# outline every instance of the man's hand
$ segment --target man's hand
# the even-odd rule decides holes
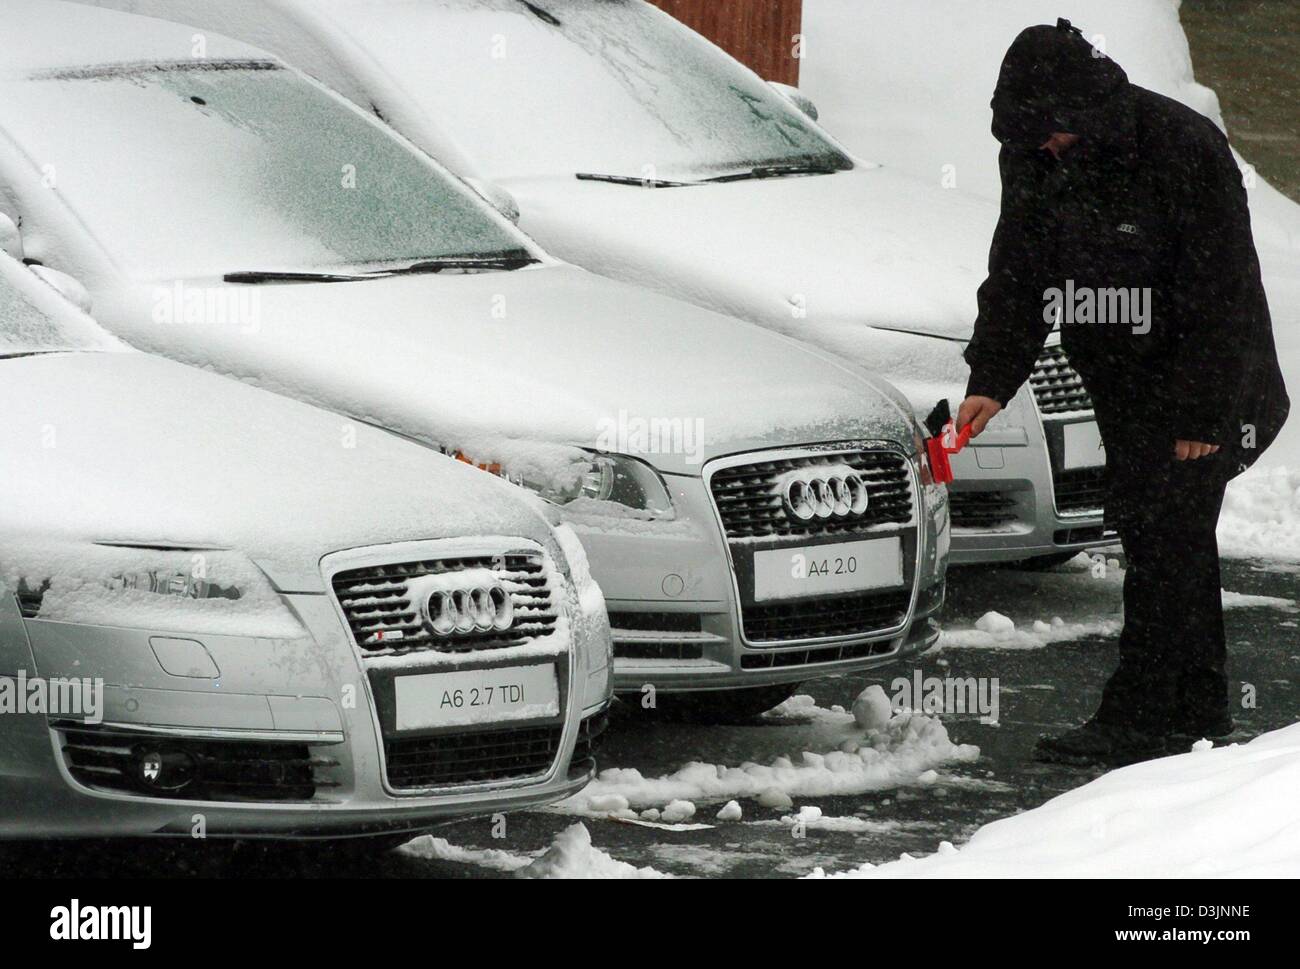
[[[1220,445],[1214,445],[1202,442],[1179,439],[1175,441],[1175,459],[1181,461],[1198,459],[1204,456],[1216,453],[1220,450]]]
[[[978,437],[983,431],[991,419],[1003,408],[998,401],[988,397],[980,396],[971,396],[966,398],[960,406],[956,420],[956,429],[959,431],[967,425],[972,425],[971,438]]]

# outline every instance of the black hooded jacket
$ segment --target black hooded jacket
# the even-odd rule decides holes
[[[990,250],[988,278],[979,289],[974,338],[964,354],[972,370],[967,392],[1007,402],[1030,375],[1047,333],[1059,319],[1063,346],[1096,402],[1135,421],[1159,422],[1170,438],[1221,444],[1233,453],[1234,471],[1249,466],[1277,435],[1290,406],[1278,363],[1242,179],[1225,137],[1209,119],[1179,103],[1130,83],[1123,69],[1093,48],[1077,29],[1061,20],[1057,26],[1029,27],[1017,37],[1004,58],[993,100],[993,133],[1001,143],[1002,211]],[[1058,130],[1081,136],[1058,160],[1038,147]]]

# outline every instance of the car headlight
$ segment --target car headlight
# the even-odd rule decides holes
[[[557,505],[571,506],[571,510],[585,514],[618,514],[617,505],[646,517],[672,517],[673,508],[669,492],[657,472],[647,464],[637,459],[622,455],[591,452],[585,464],[581,462],[560,480],[537,481],[510,473],[499,465],[478,463],[460,453],[453,455],[458,459],[506,479]]]
[[[917,464],[920,480],[923,486],[934,486],[934,478],[929,463],[925,439],[920,429],[914,429],[914,438],[915,460]]]
[[[914,430],[914,459],[917,466],[918,476],[921,486],[920,490],[924,506],[930,515],[937,518],[946,506],[948,495],[947,485],[935,483],[929,461],[925,434],[918,426]]]
[[[207,634],[288,640],[309,635],[286,599],[249,555],[233,549],[168,547],[112,541],[103,543],[56,540],[0,549],[0,574],[12,573],[26,586],[36,604],[35,619],[94,626],[121,627],[190,636]]]
[[[105,583],[110,590],[129,590],[147,592],[190,599],[240,599],[242,594],[235,586],[221,586],[185,570],[141,570],[120,573],[112,576]]]

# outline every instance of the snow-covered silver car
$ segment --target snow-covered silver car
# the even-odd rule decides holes
[[[5,2],[4,78],[0,79],[0,175],[29,256],[78,279],[106,328],[135,345],[327,407],[442,450],[541,494],[582,537],[615,626],[616,688],[664,705],[663,693],[703,692],[678,703],[719,717],[758,710],[777,702],[805,678],[881,665],[934,642],[949,540],[945,489],[927,484],[912,408],[893,388],[824,352],[701,308],[606,279],[554,260],[478,195],[368,113],[255,48],[173,24],[70,4]]]
[[[647,285],[814,344],[881,374],[907,395],[923,418],[941,397],[959,404],[969,372],[959,355],[970,335],[989,221],[983,202],[954,190],[938,205],[930,184],[853,157],[810,117],[797,91],[776,89],[685,26],[641,0],[237,0],[92,0],[221,31],[272,50],[373,112],[507,208],[516,205],[522,226],[555,255],[612,278]],[[1104,456],[1088,396],[1055,340],[1043,351],[1030,383],[969,449],[952,460],[958,478],[950,489],[954,562],[1036,560],[1045,565],[1115,538],[1102,524]]]
[[[136,836],[311,838],[394,836],[456,818],[526,808],[568,797],[587,783],[611,696],[608,619],[575,535],[549,526],[536,501],[510,486],[385,433],[236,382],[130,349],[109,336],[21,264],[0,253],[0,468],[0,838]],[[0,218],[0,240],[13,249],[13,229]]]

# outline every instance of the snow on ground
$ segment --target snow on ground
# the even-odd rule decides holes
[[[472,865],[489,870],[511,872],[527,867],[536,857],[495,849],[472,849],[453,845],[445,839],[423,834],[397,849],[402,853],[416,858]]]
[[[850,714],[823,710],[815,719],[828,728],[820,734],[830,749],[775,756],[767,765],[748,761],[736,766],[691,762],[669,775],[648,778],[635,768],[607,768],[582,792],[560,803],[553,810],[594,817],[638,817],[638,811],[657,808],[662,812],[674,802],[722,802],[733,799],[754,798],[763,806],[790,808],[794,798],[860,793],[917,783],[919,777],[945,763],[975,761],[980,754],[977,746],[953,744],[939,718],[907,711],[894,715],[882,729],[863,731]]]
[[[510,872],[519,878],[542,879],[656,879],[673,877],[649,867],[639,868],[617,860],[592,844],[590,833],[584,824],[577,823],[560,832],[548,848],[534,855],[518,854],[496,849],[469,849],[456,846],[441,838],[424,835],[399,848],[402,853],[418,858],[472,865],[494,871]]]
[[[540,879],[575,879],[579,878],[622,879],[658,879],[672,877],[649,867],[639,868],[613,858],[593,845],[590,834],[585,825],[577,823],[561,832],[550,847],[534,861],[515,872],[516,877]]]
[[[1295,791],[1300,788],[1300,728],[1298,724],[1260,736],[1247,744],[1214,749],[1206,742],[1193,752],[1118,769],[1028,812],[983,826],[960,850],[944,841],[935,854],[837,873],[828,877],[1169,877],[1173,876],[1300,877],[1300,819],[1295,810]],[[810,877],[827,877],[820,869]]]
[[[809,831],[823,831],[862,834],[880,833],[896,831],[902,827],[902,822],[891,820],[877,821],[854,816],[839,817],[825,815],[820,807],[806,804],[793,815],[784,815],[778,820],[762,820],[749,823],[766,826],[780,826],[804,832]]]
[[[1224,556],[1300,560],[1300,464],[1295,464],[1296,471],[1283,467],[1273,467],[1250,473],[1236,480],[1228,490],[1218,528],[1218,538],[1221,552]],[[1292,391],[1300,397],[1300,388]],[[1300,421],[1300,417],[1292,417],[1293,422]]]
[[[1056,643],[1119,635],[1123,621],[1120,599],[1125,570],[1117,558],[1103,560],[1082,552],[1071,561],[1048,572],[1006,572],[998,587],[999,596],[982,605],[973,625],[959,616],[948,615],[936,649],[1036,649]],[[1252,595],[1222,590],[1223,608],[1273,608],[1288,613],[1296,610],[1296,600],[1281,597]],[[1049,605],[1051,611],[1035,614],[1039,604]]]
[[[1060,641],[1073,641],[1090,637],[1111,637],[1117,635],[1122,627],[1122,619],[1106,618],[1084,622],[1067,622],[1057,615],[1049,621],[1037,619],[1027,626],[1017,626],[1013,620],[997,612],[988,612],[977,621],[975,628],[955,628],[948,626],[942,631],[937,645],[938,649],[972,648],[1013,649],[1038,648]]]

